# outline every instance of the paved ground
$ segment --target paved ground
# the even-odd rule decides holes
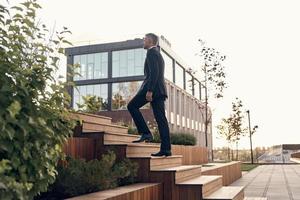
[[[262,165],[247,173],[243,174],[242,178],[232,184],[232,186],[245,186],[245,196],[254,197],[268,197],[268,200],[300,200],[300,165]]]

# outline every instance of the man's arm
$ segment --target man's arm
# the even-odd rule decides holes
[[[147,91],[149,91],[153,92],[155,86],[157,82],[159,74],[159,70],[158,57],[156,54],[152,53],[150,53],[147,57],[147,63],[149,67],[150,72],[149,75],[149,83],[147,85]]]

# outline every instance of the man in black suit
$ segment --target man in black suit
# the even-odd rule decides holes
[[[157,122],[161,140],[160,152],[150,155],[155,156],[171,156],[171,149],[169,128],[166,116],[165,115],[165,101],[168,97],[164,79],[164,61],[161,55],[157,46],[158,42],[158,36],[152,33],[147,33],[144,38],[144,49],[147,49],[147,53],[144,66],[144,73],[146,77],[137,93],[130,101],[127,106],[128,109],[134,121],[139,133],[141,133],[141,139],[132,142],[150,142],[153,138],[151,133],[139,109],[141,107],[147,103],[150,102],[154,115],[156,122]]]

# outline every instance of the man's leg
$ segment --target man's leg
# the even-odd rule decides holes
[[[158,125],[158,129],[160,134],[161,142],[161,149],[160,147],[161,152],[165,152],[163,153],[170,152],[171,154],[171,150],[170,137],[169,128],[167,119],[165,115],[165,104],[164,99],[155,99],[155,100],[151,102],[151,104],[155,118],[156,121]]]
[[[140,108],[147,103],[148,103],[145,96],[139,95],[135,95],[130,101],[127,106],[127,108],[131,115],[138,130],[138,132],[143,134],[144,135],[151,135],[151,133],[141,113],[139,109]]]

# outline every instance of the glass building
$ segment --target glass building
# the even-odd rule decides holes
[[[144,64],[146,56],[146,51],[143,47],[143,39],[136,39],[127,41],[72,47],[66,49],[67,63],[72,65],[76,65],[76,75],[70,78],[74,80],[77,88],[70,88],[69,91],[72,97],[72,105],[76,110],[79,104],[83,103],[83,97],[89,95],[94,95],[100,98],[102,102],[99,114],[103,115],[125,118],[125,113],[122,111],[126,111],[126,117],[128,117],[127,105],[130,100],[136,93],[144,79]],[[170,126],[171,132],[188,132],[195,135],[200,146],[205,146],[203,122],[204,115],[202,110],[204,97],[203,92],[204,88],[200,82],[198,77],[196,77],[188,71],[188,67],[172,50],[168,43],[160,40],[159,47],[165,63],[165,80],[169,97],[166,102],[166,115]],[[146,112],[150,109],[150,104],[146,104],[142,109]],[[212,144],[210,135],[207,145],[211,147]],[[112,115],[116,112],[123,113]],[[208,131],[211,133],[211,126]]]

